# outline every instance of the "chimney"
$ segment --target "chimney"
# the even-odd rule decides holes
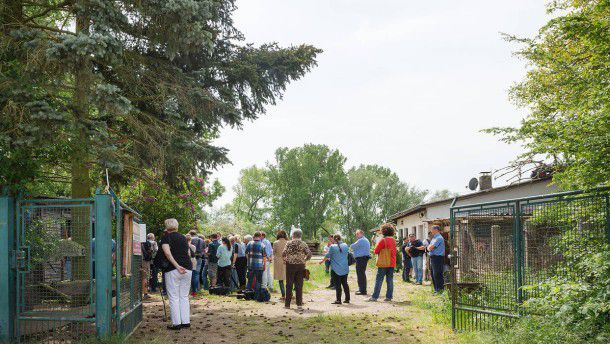
[[[479,187],[480,191],[482,191],[487,190],[492,188],[492,179],[491,172],[480,172],[479,181]]]

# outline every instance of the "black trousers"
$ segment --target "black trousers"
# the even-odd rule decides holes
[[[444,256],[430,256],[430,265],[431,269],[434,288],[435,292],[439,292],[443,291],[444,287],[443,266],[444,268]]]
[[[240,286],[241,287],[245,286],[246,284],[246,278],[247,258],[245,257],[238,257],[236,260],[235,264],[235,268],[237,273]]]
[[[297,306],[301,306],[303,303],[303,282],[305,271],[305,264],[290,264],[286,263],[286,289],[285,306],[289,308],[293,294],[293,285],[295,290],[296,296],[296,302]]]
[[[151,264],[151,273],[149,282],[149,286],[150,292],[155,292],[157,291],[158,283],[158,275],[159,269],[153,264]]]
[[[222,267],[218,267],[218,281],[224,285],[226,287],[231,287],[231,267],[229,264],[228,266]]]
[[[341,301],[342,291],[342,286],[345,293],[345,301],[349,301],[350,299],[350,294],[348,282],[348,274],[341,276],[337,275],[334,271],[331,271],[331,277],[333,280],[336,292],[336,299],[337,301]]]
[[[355,264],[356,266],[357,279],[359,292],[362,293],[366,294],[367,292],[367,285],[366,270],[368,262],[368,260],[371,258],[367,256],[365,257],[359,257],[355,258],[356,262]]]

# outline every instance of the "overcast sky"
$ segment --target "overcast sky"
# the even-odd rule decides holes
[[[249,42],[257,44],[274,41],[286,46],[308,43],[324,50],[318,59],[318,66],[301,80],[290,84],[283,99],[258,120],[246,123],[242,130],[225,129],[215,143],[230,149],[229,157],[234,164],[225,166],[213,174],[227,187],[227,192],[214,206],[220,206],[230,201],[241,169],[256,164],[260,166],[273,159],[274,151],[281,146],[295,147],[307,143],[324,144],[340,150],[347,158],[347,167],[363,164],[379,164],[394,170],[403,181],[421,188],[433,190],[447,188],[464,194],[467,181],[479,172],[504,167],[520,152],[519,146],[505,144],[479,130],[487,127],[516,125],[526,112],[509,102],[507,91],[511,84],[521,79],[525,72],[525,64],[512,55],[518,47],[501,39],[501,32],[531,37],[548,20],[543,0],[428,0],[239,0],[234,22]]]

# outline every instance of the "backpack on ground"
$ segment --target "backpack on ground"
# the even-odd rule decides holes
[[[264,288],[261,288],[259,292],[258,297],[256,301],[261,302],[266,302],[270,301],[271,297],[270,293],[269,293],[268,289]]]
[[[213,295],[220,295],[224,296],[229,295],[231,291],[229,287],[223,286],[217,286],[209,289],[209,293]]]

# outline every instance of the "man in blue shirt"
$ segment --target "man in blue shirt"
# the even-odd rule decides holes
[[[358,291],[354,294],[359,295],[367,295],[367,286],[366,269],[368,262],[370,258],[370,243],[368,239],[364,236],[364,232],[360,229],[356,231],[356,236],[357,240],[351,246],[352,251],[356,262],[356,269],[358,285]]]
[[[441,293],[444,288],[443,267],[444,269],[445,241],[441,234],[440,226],[434,225],[431,230],[433,237],[428,247],[427,248],[429,253],[430,259],[430,264],[435,293]]]
[[[266,264],[262,280],[262,286],[267,288],[271,290],[273,289],[273,280],[271,272],[271,266],[273,259],[273,249],[272,244],[266,237],[266,233],[261,231],[262,243],[264,246],[266,257]]]
[[[328,252],[325,257],[330,260],[331,268],[331,277],[334,281],[336,293],[336,301],[332,304],[341,304],[342,287],[344,289],[345,295],[345,299],[344,303],[350,303],[350,297],[349,286],[347,281],[349,270],[348,257],[349,249],[347,245],[341,241],[341,236],[335,233],[334,238],[335,244],[331,245]]]

